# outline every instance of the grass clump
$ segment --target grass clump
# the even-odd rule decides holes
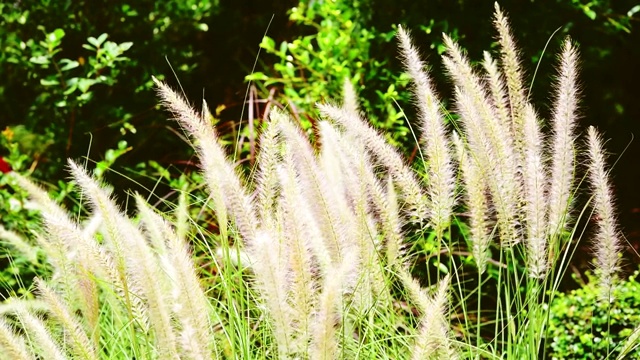
[[[73,178],[92,210],[89,219],[76,220],[30,181],[15,174],[16,183],[28,190],[44,215],[44,231],[35,237],[54,268],[51,280],[37,280],[38,302],[11,299],[0,322],[0,346],[15,357],[176,359],[239,358],[322,359],[347,358],[491,358],[537,359],[545,353],[551,311],[547,304],[555,297],[560,281],[581,236],[574,205],[576,196],[588,196],[576,179],[578,164],[576,63],[578,54],[568,38],[561,51],[550,134],[546,134],[523,86],[524,77],[506,18],[496,5],[496,21],[501,49],[499,62],[485,52],[483,76],[477,73],[458,44],[445,36],[444,64],[455,85],[456,120],[450,119],[443,109],[408,33],[400,28],[398,35],[406,69],[413,80],[426,174],[422,177],[413,171],[394,148],[361,117],[353,88],[346,82],[344,105],[322,104],[317,107],[324,118],[317,126],[319,144],[315,148],[287,114],[271,108],[270,120],[262,131],[257,166],[248,180],[241,178],[207,119],[211,118],[206,103],[199,112],[167,85],[154,79],[163,103],[191,138],[199,156],[218,225],[215,235],[189,223],[187,194],[182,195],[172,218],[156,213],[139,194],[134,196],[138,215],[132,218],[123,212],[104,187],[73,161],[68,164]],[[593,211],[597,216],[596,269],[607,309],[614,301],[620,242],[616,227],[601,142],[594,128],[589,130],[589,171],[593,192]],[[436,258],[441,271],[420,281],[411,275],[416,266],[424,266],[407,240],[415,227],[433,236],[435,248],[423,256]],[[207,273],[197,267],[188,240],[195,240],[214,270]],[[454,228],[464,229],[460,238],[453,236]]]

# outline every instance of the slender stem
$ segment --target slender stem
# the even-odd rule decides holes
[[[500,286],[502,278],[502,273],[503,269],[499,268],[498,274],[497,287],[495,321],[494,334],[497,339],[499,333],[502,339],[500,343],[502,348],[500,353],[505,353],[503,348],[505,343],[504,338],[504,330],[503,332],[504,326],[504,319],[501,315],[502,302],[500,301],[502,292],[502,287]],[[503,254],[500,250],[500,262],[502,262]]]
[[[607,322],[606,343],[606,348],[607,358],[611,355],[610,352],[610,348],[611,334],[610,330],[611,320],[611,303],[612,305],[611,298],[611,288],[608,292],[607,297]]]
[[[481,301],[482,297],[481,286],[481,274],[479,270],[478,272],[477,305],[477,315],[476,313],[477,322],[476,327],[477,325],[476,336],[476,346],[479,350],[481,343]]]

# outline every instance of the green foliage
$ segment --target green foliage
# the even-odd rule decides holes
[[[289,11],[289,18],[294,25],[293,30],[285,37],[270,36],[263,39],[261,46],[270,56],[261,55],[259,60],[264,62],[263,67],[246,78],[257,83],[264,98],[274,98],[269,91],[276,89],[276,98],[282,105],[292,107],[299,121],[308,129],[315,118],[314,101],[338,96],[343,78],[350,78],[360,96],[362,110],[377,128],[393,131],[386,136],[395,145],[404,145],[405,150],[414,148],[413,139],[402,116],[404,108],[408,118],[412,118],[409,100],[404,90],[407,82],[398,65],[397,54],[392,39],[397,23],[419,31],[415,31],[416,42],[425,52],[442,54],[444,47],[441,37],[443,32],[464,44],[472,57],[479,58],[485,44],[493,40],[489,23],[476,14],[490,12],[494,1],[421,1],[401,0],[394,2],[377,0],[343,1],[315,1],[301,0]],[[581,45],[585,82],[603,83],[598,89],[585,89],[584,93],[594,120],[615,117],[608,121],[621,123],[629,121],[629,111],[633,111],[633,99],[620,89],[623,85],[609,72],[601,69],[629,69],[634,67],[628,51],[636,53],[638,34],[632,27],[637,22],[640,6],[631,1],[617,3],[606,0],[573,0],[549,3],[542,6],[537,2],[501,1],[502,6],[509,9],[519,30],[519,44],[523,49],[523,64],[533,69],[539,65],[542,74],[550,70],[554,60],[552,52],[543,53],[544,46],[556,29],[561,30],[552,39],[552,44],[570,33]],[[543,107],[548,98],[544,95],[550,84],[550,78],[542,76],[534,78],[532,70],[524,81],[533,87],[532,102]],[[442,86],[445,82],[443,68],[434,63],[432,70],[435,85],[447,103],[450,90]],[[616,114],[611,114],[611,108],[616,109]]]
[[[582,287],[567,294],[558,292],[550,306],[550,315],[547,337],[547,352],[549,358],[558,359],[574,358],[595,359],[616,358],[620,351],[623,343],[640,326],[640,284],[637,279],[640,272],[636,271],[628,280],[620,282],[619,286],[615,288],[614,293],[615,302],[611,306],[605,301],[600,300],[600,292],[594,277],[587,273],[589,282]],[[640,348],[636,348],[628,358],[640,358]]]
[[[195,66],[189,59],[200,54],[192,45],[186,45],[185,38],[193,39],[209,30],[207,22],[218,6],[215,0],[147,2],[112,1],[109,6],[97,9],[92,1],[76,1],[70,2],[37,0],[0,3],[0,104],[2,115],[0,119],[0,154],[15,171],[46,179],[50,193],[60,202],[64,202],[73,213],[82,211],[74,197],[68,197],[71,186],[64,178],[63,159],[87,154],[88,146],[92,152],[88,154],[96,163],[96,175],[101,178],[118,158],[130,153],[139,143],[151,138],[137,136],[139,128],[147,134],[148,130],[164,122],[165,118],[150,119],[139,115],[156,105],[149,83],[150,76],[166,66],[165,55],[179,71],[192,71]],[[7,177],[0,174],[0,224],[9,230],[28,235],[39,226],[38,212],[30,207],[25,194],[8,186]],[[10,256],[11,245],[0,245],[0,282],[7,291],[2,293],[2,299],[9,293],[21,293],[30,286],[33,275],[42,275],[42,268],[34,268],[19,257]],[[164,147],[171,142],[170,138],[160,142]]]
[[[0,299],[5,299],[10,295],[31,296],[29,291],[34,277],[49,276],[50,268],[41,256],[41,252],[34,244],[32,234],[38,231],[41,227],[40,209],[33,202],[29,200],[27,192],[16,186],[9,174],[0,174]],[[53,139],[45,136],[32,133],[23,124],[11,127],[7,127],[0,136],[0,146],[11,151],[5,159],[11,167],[12,171],[21,173],[32,172],[38,162],[30,159],[38,159],[43,152],[53,143]],[[57,202],[66,204],[73,213],[80,214],[85,210],[79,204],[79,198],[73,193],[74,183],[66,181],[59,180],[47,184],[47,190],[52,198]],[[131,149],[123,139],[116,149],[108,149],[104,155],[104,160],[96,162],[94,174],[97,178],[101,178],[113,165],[118,158]],[[25,254],[23,249],[17,248],[4,231],[12,232],[23,240],[27,245],[33,247],[32,251]]]
[[[615,6],[608,0],[595,0],[591,1],[579,0],[571,0],[571,6],[581,11],[591,20],[600,22],[608,32],[621,32],[630,33],[632,28],[632,22],[635,14],[640,11],[640,4],[637,4],[627,9],[622,9],[619,5]]]
[[[196,67],[189,59],[199,54],[192,45],[186,45],[183,40],[208,31],[207,21],[218,7],[216,0],[204,0],[148,2],[115,1],[96,12],[92,1],[56,2],[42,1],[0,3],[0,65],[0,75],[3,79],[0,89],[0,107],[3,111],[2,125],[23,125],[33,134],[47,139],[46,143],[55,140],[47,149],[36,154],[25,152],[32,162],[47,163],[46,167],[34,168],[38,177],[60,175],[64,158],[86,153],[90,133],[99,134],[92,145],[99,155],[121,140],[127,140],[133,147],[141,141],[135,137],[140,112],[154,106],[149,82],[151,75],[166,66],[165,55],[179,71],[191,71]],[[151,120],[143,125],[145,129],[160,121]],[[143,94],[134,98],[133,93]]]
[[[8,175],[0,173],[0,217],[1,221],[0,226],[0,300],[4,300],[10,296],[29,296],[27,289],[31,286],[33,276],[46,276],[50,273],[41,252],[37,247],[33,247],[32,251],[24,253],[24,249],[18,249],[4,233],[8,231],[12,232],[21,238],[29,245],[35,245],[27,238],[16,234],[29,234],[40,228],[40,220],[39,212],[28,199],[28,195],[24,190],[13,187]]]
[[[35,133],[24,125],[7,126],[0,134],[0,147],[9,151],[6,160],[15,171],[24,171],[35,166],[38,160],[54,142],[54,137],[52,133],[40,134]]]
[[[112,167],[112,166],[118,158],[125,154],[131,150],[126,141],[122,140],[118,144],[116,149],[108,149],[106,152],[103,160],[96,163],[96,167],[94,171],[94,175],[98,178],[101,178],[105,171]]]
[[[63,44],[68,31],[75,30],[59,28],[49,31],[42,25],[36,25],[37,32],[27,39],[23,37],[28,30],[30,11],[3,5],[2,12],[5,28],[5,32],[0,33],[0,41],[7,51],[1,61],[9,65],[9,69],[20,73],[27,80],[22,82],[36,94],[28,115],[29,119],[23,122],[35,133],[40,132],[52,140],[56,139],[58,143],[66,144],[59,140],[67,138],[66,149],[70,147],[78,109],[90,103],[94,96],[96,84],[111,86],[115,84],[121,71],[121,64],[128,60],[123,54],[134,44],[130,42],[119,43],[107,41],[108,34],[103,34],[96,38],[90,36],[82,46],[85,50],[76,59],[66,57],[63,51]],[[3,92],[11,87],[15,78],[10,76],[8,83],[3,84]],[[18,24],[13,24],[11,20],[16,14],[20,14]],[[11,25],[18,26],[12,33],[8,31]]]
[[[381,42],[389,43],[394,37],[395,29],[389,29],[385,32],[368,28],[363,20],[366,15],[360,9],[361,2],[340,1],[301,2],[290,10],[289,20],[310,30],[311,34],[298,37],[290,41],[284,41],[277,46],[275,39],[265,36],[260,45],[267,53],[276,56],[277,62],[273,65],[274,75],[258,72],[247,76],[245,80],[251,80],[260,85],[266,95],[268,88],[275,86],[284,91],[278,99],[284,106],[291,106],[299,118],[303,127],[308,130],[318,114],[315,108],[315,102],[325,99],[338,98],[341,94],[342,83],[346,79],[355,84],[356,90],[371,96],[363,96],[361,101],[362,111],[369,115],[372,123],[377,127],[385,130],[389,135],[389,140],[395,145],[405,144],[412,142],[410,131],[406,124],[404,112],[397,105],[398,98],[408,102],[407,93],[399,90],[405,88],[408,82],[408,77],[393,72],[389,65],[389,58],[382,58],[375,55],[373,48]]]
[[[12,295],[26,296],[33,277],[47,274],[47,270],[40,258],[32,253],[28,256],[22,253],[3,236],[4,231],[9,231],[19,234],[28,234],[40,227],[41,220],[38,211],[28,199],[27,193],[23,190],[14,188],[9,176],[0,172],[0,301]],[[31,133],[23,124],[13,127],[7,127],[0,135],[0,147],[8,150],[9,154],[3,158],[11,167],[13,171],[23,172],[34,166],[31,159],[36,158],[52,144],[53,138]]]

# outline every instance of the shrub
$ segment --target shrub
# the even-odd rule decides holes
[[[204,53],[197,40],[211,44],[203,39],[213,18],[219,9],[218,1],[202,0],[151,2],[113,1],[97,12],[92,1],[61,2],[45,0],[29,1],[3,2],[0,6],[0,46],[3,50],[0,59],[1,94],[0,103],[4,113],[0,130],[13,130],[22,125],[36,142],[25,141],[19,144],[20,150],[33,165],[36,178],[62,177],[65,157],[87,154],[87,146],[99,156],[123,139],[135,147],[155,133],[161,118],[152,119],[146,116],[155,103],[150,90],[153,85],[149,75],[167,69],[166,57],[185,80],[196,65],[192,59]],[[163,143],[177,140],[166,132]],[[141,129],[146,130],[144,139],[134,135]]]
[[[5,299],[11,295],[20,294],[29,295],[27,290],[32,286],[33,278],[37,276],[44,276],[51,271],[42,258],[42,252],[38,250],[30,236],[25,237],[21,234],[32,235],[40,230],[42,221],[39,210],[30,199],[27,192],[15,185],[9,173],[13,171],[20,173],[32,172],[35,165],[28,160],[32,158],[24,153],[23,145],[32,146],[36,148],[41,145],[36,134],[31,133],[25,126],[21,125],[5,129],[0,138],[0,145],[11,150],[6,163],[6,173],[0,173],[0,217],[3,221],[0,225],[0,243],[4,245],[0,249],[0,298]],[[82,207],[78,198],[74,198],[73,184],[65,181],[60,180],[55,183],[47,183],[47,191],[58,202],[66,203],[72,213],[78,214],[82,213]],[[126,141],[121,141],[116,149],[107,149],[103,160],[95,163],[94,175],[101,179],[105,172],[110,170],[116,160],[125,153],[129,151]],[[17,249],[22,249],[27,251],[11,251]]]
[[[558,359],[574,358],[595,359],[614,358],[618,356],[626,339],[632,335],[640,322],[640,315],[637,311],[640,306],[640,285],[637,281],[638,270],[633,275],[621,283],[614,291],[614,296],[616,300],[610,308],[606,302],[599,301],[600,294],[593,276],[587,274],[589,282],[582,287],[567,294],[558,293],[550,305],[550,320],[547,334],[548,342],[548,348],[547,353],[549,358]],[[627,358],[640,358],[640,349],[636,348],[633,352],[628,353]],[[612,350],[610,355],[608,349]]]
[[[29,234],[40,227],[41,220],[38,212],[28,200],[28,194],[24,191],[19,189],[15,190],[7,186],[10,182],[8,176],[0,174],[0,203],[6,204],[0,208],[0,217],[2,221],[0,225],[0,299],[6,299],[12,296],[30,296],[27,289],[31,286],[32,278],[36,276],[45,276],[49,274],[49,269],[44,258],[44,254],[25,234]]]
[[[299,0],[289,11],[289,19],[293,32],[284,38],[270,31],[261,43],[260,66],[257,72],[247,76],[260,90],[260,95],[267,101],[275,101],[293,108],[293,115],[307,130],[318,116],[314,105],[316,101],[339,96],[341,79],[350,78],[361,98],[361,109],[375,127],[383,131],[390,142],[409,153],[415,144],[405,117],[413,117],[406,90],[408,79],[397,66],[393,38],[399,22],[416,30],[414,36],[423,46],[441,54],[447,50],[440,35],[445,32],[454,40],[466,41],[466,46],[471,54],[480,53],[491,38],[490,24],[476,14],[490,11],[492,2],[458,1],[438,1],[420,2],[405,0],[393,2],[373,0],[343,1],[317,1]],[[631,4],[613,4],[609,0],[552,2],[541,8],[538,4],[504,0],[503,5],[511,8],[518,25],[520,45],[529,56],[522,58],[524,66],[549,69],[554,57],[542,48],[557,26],[559,36],[571,33],[581,45],[585,73],[582,78],[603,83],[596,89],[584,89],[590,104],[590,111],[601,112],[600,117],[616,118],[608,122],[621,122],[628,118],[632,102],[619,90],[623,85],[601,80],[611,75],[612,68],[629,68],[629,65],[608,66],[605,72],[603,62],[621,62],[629,53],[638,37],[632,26],[640,8]],[[549,86],[549,78],[540,75],[529,85],[540,93],[530,99],[544,114],[547,97],[542,95]],[[434,84],[447,100],[449,94],[440,64],[434,62],[429,64],[433,71]],[[627,53],[617,53],[618,49],[611,46],[613,41]],[[610,110],[613,106],[617,109],[614,115]]]
[[[409,79],[405,75],[394,73],[390,67],[390,59],[376,58],[373,47],[380,42],[391,42],[395,30],[383,32],[368,26],[364,20],[367,16],[366,10],[362,10],[360,2],[340,1],[301,2],[290,10],[289,20],[310,30],[310,34],[277,44],[274,39],[265,35],[260,46],[266,53],[275,57],[272,71],[256,72],[247,76],[246,80],[254,81],[262,89],[261,94],[269,94],[269,89],[276,88],[283,92],[272,99],[286,106],[291,106],[293,114],[305,130],[309,130],[319,114],[314,105],[317,100],[340,96],[342,79],[349,79],[359,91],[366,92],[368,96],[362,97],[361,107],[370,117],[370,121],[378,128],[384,130],[388,140],[394,145],[406,146],[412,142],[411,132],[405,121],[405,114],[398,106],[398,102],[403,103],[408,100],[404,92],[399,91],[407,85]]]
[[[398,29],[402,59],[413,82],[426,176],[414,173],[395,149],[361,117],[352,84],[345,80],[343,105],[319,104],[323,120],[318,123],[318,152],[288,115],[275,108],[262,132],[256,168],[245,183],[209,123],[210,115],[206,102],[198,112],[178,93],[154,78],[163,102],[193,141],[198,152],[218,227],[214,237],[202,229],[190,235],[187,194],[181,196],[172,219],[154,212],[141,196],[135,195],[137,220],[126,215],[98,182],[73,161],[68,162],[72,176],[92,210],[87,218],[75,219],[26,178],[13,176],[42,209],[45,231],[35,238],[53,267],[52,279],[35,281],[39,302],[11,299],[0,322],[0,347],[14,358],[40,356],[88,358],[205,358],[218,357],[265,358],[444,358],[537,359],[544,349],[550,309],[545,303],[554,295],[572,254],[581,238],[574,204],[585,191],[576,180],[577,53],[570,39],[564,41],[559,63],[550,135],[545,135],[526,92],[517,52],[506,18],[496,4],[496,24],[500,45],[500,63],[485,53],[483,78],[477,74],[457,43],[445,35],[444,65],[455,83],[456,107],[455,133],[450,129],[425,67],[405,30]],[[589,127],[587,162],[595,230],[598,300],[611,310],[616,299],[619,241],[601,141],[595,129]],[[424,256],[437,258],[442,274],[424,280],[431,292],[410,275],[414,258],[405,232],[417,224],[432,236],[434,248]],[[203,243],[211,269],[202,283],[186,241],[191,237]],[[454,223],[466,223],[462,240],[451,234]],[[639,341],[635,334],[624,343],[628,349]],[[496,285],[495,294],[484,286]]]
[[[5,50],[0,60],[5,66],[1,73],[7,77],[0,90],[3,94],[15,92],[23,93],[19,106],[9,106],[5,124],[11,126],[2,130],[12,135],[8,142],[17,145],[17,149],[8,149],[12,151],[18,150],[35,164],[46,159],[55,160],[69,154],[76,132],[83,133],[91,128],[86,122],[78,121],[77,117],[82,115],[82,109],[91,105],[99,87],[112,87],[117,81],[128,60],[124,55],[132,46],[132,42],[117,43],[109,40],[106,33],[86,38],[76,49],[64,49],[71,31],[76,29],[69,26],[49,29],[39,25],[36,34],[31,33],[31,21],[39,15],[39,8],[24,9],[17,3],[0,5],[0,22],[4,25],[0,35],[0,43]],[[125,122],[121,131],[136,131],[129,123]],[[47,169],[45,173],[50,174],[60,169]],[[54,13],[58,10],[54,5],[50,10]],[[17,90],[16,87],[27,88]]]

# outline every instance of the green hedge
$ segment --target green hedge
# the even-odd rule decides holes
[[[614,292],[614,303],[609,306],[606,301],[600,300],[596,282],[592,280],[589,274],[589,283],[580,288],[569,293],[558,293],[552,303],[550,311],[551,316],[547,336],[547,350],[548,358],[557,359],[595,359],[616,358],[625,341],[640,324],[640,284],[637,279],[639,273],[637,270],[628,280],[623,282]],[[640,347],[626,357],[636,359],[640,358]],[[606,342],[608,332],[611,336],[611,343]]]

